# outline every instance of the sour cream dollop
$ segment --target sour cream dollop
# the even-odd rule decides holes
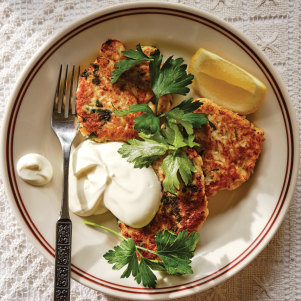
[[[128,162],[116,151],[123,145],[120,142],[96,143],[90,140],[85,140],[71,153],[71,163],[69,173],[69,204],[71,211],[80,216],[86,216],[100,214],[109,210],[121,221],[128,225],[136,228],[140,228],[148,224],[154,217],[159,207],[161,198],[161,185],[154,171],[151,167],[147,168],[134,168],[134,164]]]
[[[41,186],[46,184],[52,179],[53,175],[53,170],[51,164],[48,159],[43,156],[39,154],[34,153],[30,153],[23,156],[18,160],[17,165],[17,172],[20,177],[26,182],[32,185]]]

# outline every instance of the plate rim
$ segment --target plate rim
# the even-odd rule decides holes
[[[140,291],[139,292],[131,291],[114,291],[114,295],[111,288],[103,289],[105,285],[99,290],[112,295],[125,298],[130,296],[139,299],[149,296],[156,299],[178,296],[184,296],[205,290],[231,277],[247,265],[263,250],[279,228],[288,209],[295,190],[299,166],[299,145],[298,124],[295,111],[287,91],[278,73],[264,54],[260,51],[256,45],[240,32],[224,21],[208,13],[198,9],[179,4],[149,1],[141,3],[131,3],[115,5],[87,15],[71,23],[45,42],[27,64],[15,85],[12,93],[6,107],[1,130],[1,141],[6,141],[2,144],[1,153],[1,173],[3,176],[4,187],[10,203],[13,207],[14,214],[21,223],[23,230],[40,252],[53,264],[54,249],[48,244],[53,253],[46,252],[45,249],[30,230],[20,209],[17,205],[14,194],[12,190],[13,186],[8,178],[7,153],[7,142],[9,138],[7,131],[7,127],[9,119],[13,115],[12,110],[18,95],[22,91],[21,87],[27,77],[34,78],[34,75],[30,75],[30,70],[35,70],[35,68],[45,61],[45,51],[62,39],[72,31],[77,28],[81,28],[83,24],[91,22],[95,18],[104,18],[104,16],[120,12],[140,10],[171,10],[186,14],[190,14],[197,18],[204,18],[214,23],[227,30],[230,34],[235,36],[254,52],[266,67],[270,74],[275,80],[283,97],[290,123],[290,131],[292,134],[292,148],[293,154],[291,160],[291,183],[287,185],[285,201],[274,222],[265,236],[258,242],[259,248],[256,248],[252,255],[242,259],[243,264],[239,264],[238,268],[232,268],[232,273],[229,277],[217,276],[218,280],[210,283],[202,289],[193,290],[188,287],[182,287],[174,293],[167,296],[165,291],[172,287],[160,288],[153,290],[142,288],[131,287],[131,289]],[[74,265],[72,268],[72,277],[81,283],[96,289],[96,287],[83,282],[81,272],[75,271]],[[111,283],[110,285],[122,287],[122,285]],[[198,284],[198,288],[201,288],[201,284]],[[128,292],[127,296],[123,295]]]

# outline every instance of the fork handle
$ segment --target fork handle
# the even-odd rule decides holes
[[[55,267],[55,278],[54,301],[64,301],[70,300],[70,276],[71,254],[71,246],[72,228],[72,224],[70,219],[66,218],[60,218],[56,224],[56,244]]]

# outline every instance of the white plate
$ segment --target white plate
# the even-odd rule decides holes
[[[266,245],[278,228],[289,205],[295,186],[299,159],[297,121],[287,93],[272,66],[253,44],[230,26],[203,12],[178,5],[157,3],[136,3],[103,10],[87,17],[68,27],[44,46],[29,63],[17,84],[7,109],[2,134],[2,166],[6,189],[16,214],[21,222],[24,230],[33,240],[40,251],[53,263],[54,261],[55,223],[58,217],[61,196],[62,170],[61,150],[58,142],[50,127],[50,120],[53,95],[60,63],[80,64],[82,69],[93,61],[101,44],[108,38],[117,38],[132,47],[137,43],[156,45],[166,57],[171,54],[184,57],[187,62],[196,49],[204,47],[243,67],[263,81],[267,87],[267,93],[265,101],[259,110],[250,117],[254,123],[265,131],[264,149],[251,179],[237,190],[230,192],[222,192],[210,200],[210,217],[200,231],[201,237],[192,264],[194,274],[180,277],[169,277],[158,275],[158,289],[148,289],[138,285],[131,279],[120,279],[121,271],[113,271],[102,255],[118,243],[118,239],[107,233],[84,225],[81,218],[73,215],[72,277],[78,281],[93,288],[116,296],[137,299],[165,299],[179,297],[202,291],[217,284],[233,275],[248,264]],[[48,157],[54,168],[54,180],[45,187],[35,188],[25,183],[17,177],[15,168],[17,160],[23,155],[30,152],[36,152]],[[92,219],[116,229],[115,219],[109,214]]]

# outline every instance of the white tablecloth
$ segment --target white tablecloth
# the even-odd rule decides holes
[[[180,0],[171,2],[180,3],[203,10],[221,18],[243,32],[259,46],[278,70],[284,81],[296,110],[299,121],[301,117],[301,102],[300,98],[301,78],[301,0]],[[1,0],[0,6],[0,125],[3,118],[4,110],[17,78],[27,62],[44,42],[67,24],[87,14],[108,6],[129,1],[105,0],[68,0],[64,1],[52,0]],[[229,300],[233,301],[266,300],[282,301],[287,300],[301,300],[301,182],[299,177],[293,201],[281,227],[273,239],[261,254],[246,268],[229,280],[209,290],[190,297],[181,300],[207,300],[218,301]],[[0,300],[52,300],[54,271],[52,266],[35,248],[28,240],[15,218],[8,202],[0,175]],[[72,280],[71,300],[119,300],[88,288]]]

